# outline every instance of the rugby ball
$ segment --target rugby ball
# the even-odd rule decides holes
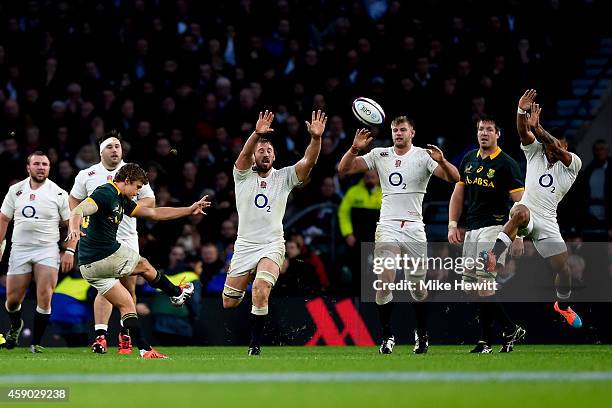
[[[372,99],[363,97],[357,97],[352,103],[352,111],[354,115],[359,121],[368,126],[379,126],[383,124],[385,119],[385,114],[381,106]]]

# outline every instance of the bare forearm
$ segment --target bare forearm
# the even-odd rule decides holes
[[[457,222],[461,216],[464,198],[464,194],[459,192],[455,190],[452,195],[450,200],[449,207],[449,222],[453,221]]]
[[[236,164],[239,169],[246,168],[250,167],[253,162],[253,155],[255,151],[257,143],[261,136],[254,131],[249,137],[245,143],[243,147],[237,160]]]
[[[2,218],[0,218],[0,244],[5,238],[8,225],[8,221]]]
[[[442,160],[442,161],[438,163],[438,164],[442,171],[444,175],[444,179],[449,182],[458,182],[460,179],[460,175],[458,169],[452,164],[446,160]]]
[[[312,168],[316,164],[321,148],[321,139],[316,139],[312,138],[305,152],[303,159],[308,167]]]
[[[81,223],[83,218],[82,213],[72,212],[69,221],[69,231],[78,231],[80,228]]]
[[[351,147],[343,156],[338,166],[338,171],[341,176],[343,176],[349,173],[353,165],[354,161],[357,157],[358,152],[354,152],[354,148]]]
[[[540,125],[537,125],[539,126],[535,128],[535,135],[538,140],[539,141],[544,144],[554,144],[557,139],[549,133]]]
[[[156,221],[160,221],[171,220],[181,218],[190,215],[193,210],[189,207],[159,207],[152,209],[144,215],[146,218],[150,218]]]

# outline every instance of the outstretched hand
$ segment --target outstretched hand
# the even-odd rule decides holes
[[[360,150],[364,149],[370,144],[373,139],[373,136],[371,136],[371,131],[366,128],[361,128],[356,131],[354,139],[352,146]]]
[[[263,114],[260,111],[258,120],[255,127],[255,133],[260,134],[258,135],[263,135],[274,132],[274,129],[270,128],[274,118],[274,114],[267,110]]]
[[[316,111],[313,111],[312,114],[311,122],[306,121],[305,123],[308,131],[313,139],[320,139],[324,131],[327,120],[326,114],[320,110]]]
[[[518,105],[519,108],[525,111],[529,111],[536,98],[537,94],[536,90],[532,89],[527,89],[523,95],[519,100]]]
[[[441,149],[438,147],[432,144],[428,144],[427,147],[428,147],[427,151],[432,159],[437,162],[439,163],[443,161],[444,161],[444,155]]]
[[[542,109],[541,109],[540,105],[536,103],[532,103],[530,107],[530,112],[528,116],[527,122],[529,126],[533,128],[537,128],[539,125],[539,120],[541,112]]]
[[[194,215],[202,214],[206,215],[204,209],[210,207],[211,203],[208,199],[208,195],[203,196],[200,200],[196,202],[190,207],[191,209],[191,214]]]

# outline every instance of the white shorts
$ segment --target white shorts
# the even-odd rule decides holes
[[[105,258],[89,264],[81,265],[79,269],[83,277],[87,280],[89,284],[96,288],[100,294],[104,294],[109,290],[122,278],[129,275],[133,272],[140,260],[139,253],[122,244],[119,249],[109,256]]]
[[[494,225],[472,230],[466,231],[462,253],[462,257],[465,259],[472,259],[476,260],[481,252],[491,250],[495,244],[498,234],[502,231],[503,227],[502,225]],[[492,273],[486,273],[483,271],[466,270],[463,274],[463,279],[476,281],[478,277],[493,279],[496,275],[496,272]],[[505,250],[497,260],[498,264],[504,265],[508,250]]]
[[[375,235],[375,248],[374,253],[376,257],[386,257],[398,255],[414,258],[427,258],[427,240],[423,223],[419,222],[399,221],[386,221],[377,223]],[[405,271],[405,280],[424,280],[427,271],[425,267],[414,271]]]
[[[12,246],[8,263],[8,270],[7,275],[16,275],[30,273],[32,272],[34,263],[35,264],[45,265],[57,269],[59,269],[60,260],[58,244],[52,244],[43,246],[38,245],[34,246],[28,245],[14,245]]]
[[[249,244],[237,241],[234,246],[234,251],[227,276],[230,277],[236,277],[243,276],[252,272],[256,269],[257,265],[262,258],[268,258],[278,265],[280,270],[284,262],[286,249],[284,240],[275,243],[265,244]]]
[[[559,226],[556,219],[551,219],[537,213],[523,203],[519,202],[514,205],[515,206],[519,204],[523,205],[529,209],[530,214],[528,226],[518,231],[518,236],[531,238],[535,248],[543,258],[548,258],[562,253],[567,252],[567,247],[563,238],[560,232]]]
[[[139,253],[139,245],[138,236],[132,236],[126,239],[121,238],[117,237],[117,242],[122,245],[126,245],[126,246],[134,251]]]

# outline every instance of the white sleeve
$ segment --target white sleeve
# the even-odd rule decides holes
[[[577,175],[582,167],[582,163],[580,158],[574,153],[570,152],[572,159],[571,164],[565,168],[571,173],[575,175]]]
[[[374,156],[375,152],[376,149],[371,150],[371,151],[364,155],[360,156],[365,162],[368,167],[369,170],[376,169],[376,164]]]
[[[136,197],[138,201],[139,200],[145,198],[155,198],[155,195],[149,183],[145,185],[143,185],[141,189],[138,193]]]
[[[81,170],[77,175],[75,179],[74,184],[70,192],[71,196],[79,200],[84,200],[88,196],[86,187],[85,182],[85,177],[86,175],[85,170]]]
[[[289,191],[291,190],[300,183],[299,178],[298,178],[295,165],[291,166],[289,166],[284,168],[280,170],[284,173],[283,175],[286,182],[286,185]]]
[[[15,208],[15,193],[14,188],[10,188],[6,195],[1,206],[0,210],[8,219],[13,219]]]
[[[531,160],[535,155],[543,151],[543,146],[539,141],[535,140],[534,141],[534,142],[528,145],[523,145],[521,142],[520,146],[524,153],[526,157],[527,161]]]
[[[437,162],[431,158],[427,152],[424,153],[428,156],[427,164],[427,168],[430,174],[434,174],[433,173],[438,166],[439,165],[438,162]]]
[[[239,170],[234,164],[233,169],[233,176],[235,183],[246,180],[251,172],[253,172],[251,168],[243,170]]]
[[[62,220],[62,221],[66,221],[70,219],[70,212],[68,194],[65,190],[61,189],[58,189],[58,203],[59,213]]]

